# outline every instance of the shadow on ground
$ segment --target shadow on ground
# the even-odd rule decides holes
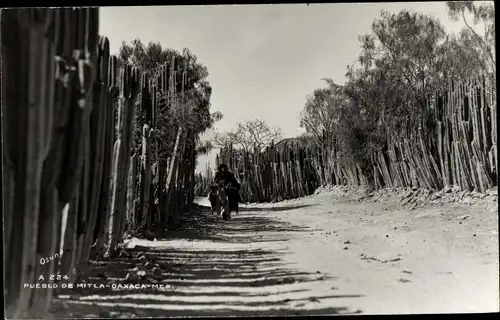
[[[297,209],[306,208],[315,206],[316,205],[312,205],[308,204],[310,205],[293,205],[289,206],[273,207],[242,207],[238,210],[241,212],[253,212],[257,211],[259,212],[263,211],[274,212],[285,211],[289,211]]]
[[[310,291],[326,280],[335,279],[325,274],[300,272],[284,262],[282,248],[252,248],[251,244],[262,242],[285,242],[295,233],[310,231],[310,229],[272,220],[264,216],[237,214],[231,222],[224,222],[212,215],[207,207],[196,206],[181,217],[181,228],[157,242],[148,242],[154,246],[138,246],[122,251],[120,255],[111,261],[91,261],[90,265],[82,271],[81,284],[103,284],[91,288],[77,287],[73,289],[60,289],[51,310],[53,317],[79,318],[100,317],[125,318],[136,317],[227,316],[348,314],[356,313],[345,307],[332,307],[339,298],[357,298],[362,296],[336,294],[336,288]]]
[[[209,208],[205,206],[196,205],[183,215],[180,220],[183,227],[178,230],[168,232],[162,240],[182,239],[190,241],[207,241],[231,243],[240,243],[279,242],[288,240],[299,232],[311,232],[316,230],[307,227],[294,225],[290,223],[279,221],[263,215],[252,214],[244,211],[237,214],[232,214],[233,220],[229,222],[223,222],[218,216],[211,214]]]

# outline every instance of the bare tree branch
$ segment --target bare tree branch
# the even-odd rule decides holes
[[[242,147],[246,151],[250,151],[251,146],[255,146],[257,149],[262,150],[273,141],[277,141],[282,139],[281,129],[279,128],[270,127],[264,120],[256,119],[251,121],[247,121],[243,123],[239,122],[234,130],[221,134],[217,133],[214,137],[213,141],[215,145],[221,148],[231,144]]]

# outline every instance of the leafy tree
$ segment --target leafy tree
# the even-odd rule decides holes
[[[208,154],[213,149],[213,145],[211,141],[209,140],[205,140],[207,141],[201,141],[197,144],[196,151],[197,154],[204,155]]]
[[[313,136],[321,143],[325,143],[328,138],[335,132],[335,128],[339,125],[339,116],[342,109],[346,107],[349,103],[348,97],[345,93],[343,87],[334,83],[331,79],[324,79],[327,83],[329,87],[314,90],[312,94],[307,97],[307,101],[301,114],[300,126],[306,129],[307,133]]]
[[[382,11],[380,18],[375,20],[372,25],[372,33],[360,37],[362,48],[359,58],[360,68],[348,67],[348,81],[345,86],[345,92],[349,97],[372,122],[368,127],[372,132],[377,123],[381,129],[391,126],[394,130],[407,126],[407,121],[424,110],[429,113],[433,112],[432,101],[428,101],[428,96],[437,90],[446,88],[448,78],[463,79],[479,72],[489,72],[495,68],[494,55],[489,55],[494,48],[494,8],[490,3],[478,7],[470,2],[454,2],[447,4],[452,17],[462,17],[466,26],[459,36],[448,35],[438,20],[420,13],[411,13],[405,10],[395,14]],[[472,12],[475,26],[481,22],[485,27],[485,37],[480,37],[466,20],[465,10]],[[432,122],[426,125],[433,126]]]
[[[473,72],[478,70],[478,64],[470,57],[475,54],[472,49],[466,47],[463,42],[447,35],[439,20],[420,13],[413,13],[403,10],[395,15],[382,11],[381,16],[372,23],[372,33],[360,37],[362,48],[359,58],[360,68],[348,67],[348,80],[345,86],[345,92],[354,104],[358,105],[359,110],[365,114],[367,128],[378,137],[389,125],[392,130],[398,130],[407,126],[407,121],[424,111],[428,113],[433,113],[432,101],[428,101],[429,95],[440,89],[446,89],[447,79],[468,77]],[[433,126],[432,122],[426,125]]]
[[[450,18],[456,21],[462,21],[465,25],[458,37],[454,37],[453,40],[457,44],[452,52],[454,54],[461,53],[462,62],[471,63],[478,69],[494,78],[496,77],[496,60],[495,53],[496,49],[495,40],[495,22],[494,18],[495,14],[494,4],[491,2],[481,2],[477,5],[477,1],[456,1],[446,3]],[[481,35],[476,29],[483,26],[483,34]],[[472,15],[472,21],[467,17]]]
[[[254,146],[258,150],[262,150],[273,141],[276,142],[282,139],[282,133],[280,128],[272,127],[263,120],[256,119],[249,121],[237,123],[236,129],[222,134],[218,133],[215,134],[213,141],[216,146],[222,148],[230,144],[239,146],[244,150],[248,152],[253,151]]]
[[[440,84],[443,77],[442,70],[442,61],[438,53],[440,46],[446,41],[446,34],[444,28],[437,19],[420,13],[412,13],[404,10],[397,14],[391,14],[382,10],[380,19],[376,19],[372,25],[372,33],[360,37],[362,48],[359,60],[364,71],[376,71],[370,75],[374,81],[385,82],[388,87],[396,88],[408,98],[413,98],[423,107],[426,94],[433,91]],[[355,75],[351,71],[350,75]]]

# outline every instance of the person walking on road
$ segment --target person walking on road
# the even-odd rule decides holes
[[[239,209],[238,203],[242,200],[239,194],[240,184],[235,177],[233,173],[229,171],[226,164],[220,164],[215,175],[214,180],[215,184],[222,184],[226,190],[227,196],[228,198],[230,211],[233,212],[238,213]]]

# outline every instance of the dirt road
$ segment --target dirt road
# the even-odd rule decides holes
[[[54,316],[77,317],[198,316],[225,316],[337,314],[494,312],[499,310],[498,213],[497,204],[483,199],[474,204],[450,204],[439,206],[427,206],[410,211],[402,207],[395,197],[373,201],[353,201],[358,195],[339,192],[324,193],[283,203],[244,206],[231,222],[223,222],[210,215],[208,208],[199,207],[184,215],[184,228],[170,234],[168,239],[159,241],[130,239],[123,256],[111,262],[94,263],[84,274],[83,282],[105,284],[106,288],[79,288],[62,292],[54,304]],[[127,284],[145,284],[139,289],[124,288]],[[162,283],[164,287],[152,288]]]

